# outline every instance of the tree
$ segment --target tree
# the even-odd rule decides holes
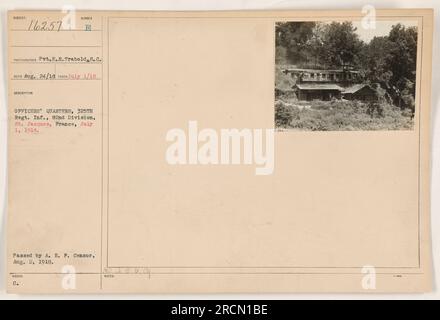
[[[391,79],[393,74],[391,70],[389,70],[389,62],[392,58],[391,49],[392,44],[387,37],[374,37],[369,44],[365,46],[362,56],[362,68],[366,78],[370,83],[381,83],[387,85]]]
[[[356,33],[356,29],[351,22],[346,21],[341,23],[333,22],[326,26],[323,37],[323,58],[326,63],[333,66],[346,68],[347,67],[355,66],[359,64],[359,55],[363,44]]]
[[[393,25],[388,38],[391,44],[390,53],[391,53],[388,60],[389,66],[393,74],[392,78],[392,82],[396,84],[401,80],[406,78],[411,81],[415,81],[417,53],[417,30],[413,27],[406,28],[402,24]]]
[[[307,54],[306,55],[307,63],[312,65],[317,68],[323,67],[327,67],[327,66],[323,58],[325,55],[324,40],[325,32],[325,28],[322,23],[317,23],[314,28],[311,36],[307,42],[306,45]]]
[[[417,29],[414,27],[406,27],[400,24],[397,24],[392,27],[388,38],[391,44],[390,53],[388,60],[389,70],[392,74],[390,82],[394,89],[395,103],[402,108],[415,108],[414,102],[416,77],[417,49]]]
[[[307,44],[310,38],[312,37],[314,28],[316,24],[315,22],[281,22],[276,25],[276,47],[282,47],[286,49],[286,57],[289,62],[294,64],[307,58]]]

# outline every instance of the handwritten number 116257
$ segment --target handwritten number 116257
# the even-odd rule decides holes
[[[50,21],[41,21],[32,19],[28,27],[28,31],[60,31],[62,26],[62,21],[60,20],[54,21],[48,22]]]

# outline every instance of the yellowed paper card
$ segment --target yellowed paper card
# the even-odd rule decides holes
[[[430,103],[433,12],[429,10],[379,10],[373,18],[356,11],[169,12],[106,12],[10,11],[8,16],[9,48],[9,184],[7,272],[8,291],[12,293],[167,292],[425,292],[431,290],[431,259],[429,211]]]

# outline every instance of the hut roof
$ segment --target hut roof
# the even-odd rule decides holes
[[[343,92],[345,94],[351,94],[355,93],[364,88],[367,87],[372,90],[375,91],[370,85],[366,84],[357,84],[355,85],[354,85],[345,89]]]
[[[306,83],[308,84],[303,83],[301,84],[297,84],[296,87],[301,90],[330,90],[343,91],[343,88],[338,85],[334,84],[322,84]]]
[[[317,73],[342,73],[346,72],[347,73],[357,74],[360,72],[356,70],[332,69],[310,69],[296,68],[292,68],[284,67],[283,71],[284,70],[290,72],[298,72]]]

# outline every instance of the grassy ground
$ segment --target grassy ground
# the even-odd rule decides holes
[[[383,103],[374,105],[355,101],[338,100],[328,101],[296,101],[295,97],[285,97],[277,100],[275,104],[275,119],[277,128],[281,128],[299,130],[320,131],[357,130],[412,130],[414,122],[410,112],[403,111],[396,107],[387,103]]]

